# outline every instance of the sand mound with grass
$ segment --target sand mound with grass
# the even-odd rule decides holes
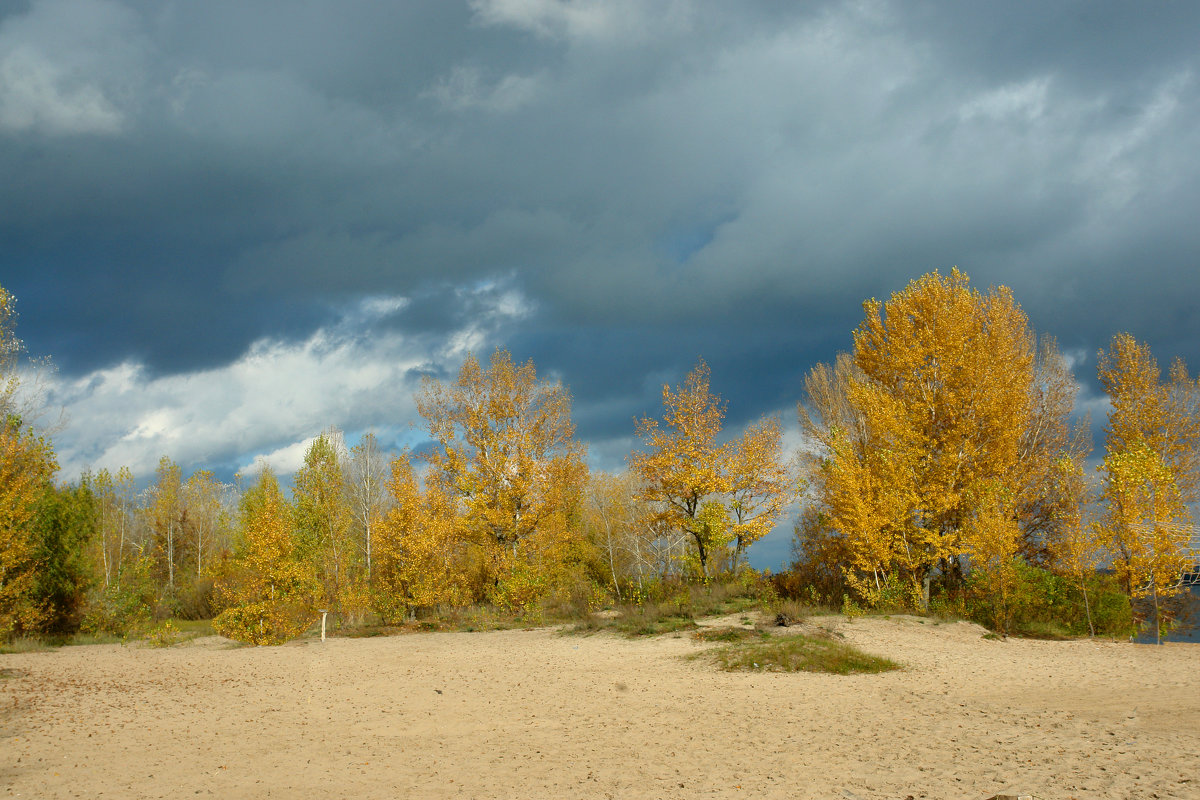
[[[710,646],[685,633],[630,641],[607,634],[567,637],[553,630],[418,634],[386,638],[310,640],[275,648],[243,648],[214,636],[166,649],[98,645],[0,656],[0,784],[11,797],[269,797],[844,798],[985,798],[1009,788],[1044,798],[1200,798],[1200,690],[1200,644],[1145,646],[1103,641],[986,640],[977,626],[904,617],[856,619],[832,617],[813,620],[850,644],[903,663],[903,671],[847,676],[795,673],[726,673],[684,656]],[[720,624],[743,625],[740,614]]]

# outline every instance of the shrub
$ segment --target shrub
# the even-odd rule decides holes
[[[1011,632],[1021,635],[1046,636],[1065,635],[1086,636],[1089,632],[1084,597],[1078,585],[1068,578],[1041,567],[1032,566],[1019,559],[1015,564],[1016,579],[1012,595],[1008,599],[1008,621]],[[1121,591],[1114,576],[1098,573],[1089,577],[1086,583],[1093,624],[1098,635],[1125,637],[1133,630],[1133,619],[1128,596]],[[995,610],[979,574],[971,573],[960,591],[943,594],[931,600],[930,609],[962,616],[990,627],[995,623]]]
[[[300,602],[274,601],[263,601],[227,608],[213,620],[213,629],[221,635],[234,640],[256,645],[278,645],[298,636],[306,630],[313,622],[311,610],[307,604]]]

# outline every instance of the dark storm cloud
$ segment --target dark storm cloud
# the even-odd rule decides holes
[[[833,2],[818,4],[522,0],[404,3],[285,3],[38,0],[0,4],[0,279],[21,300],[21,333],[35,352],[53,354],[72,385],[63,395],[97,402],[99,422],[75,417],[74,428],[108,425],[119,447],[95,430],[78,452],[125,457],[184,437],[192,375],[231,382],[230,398],[258,384],[243,373],[271,353],[282,393],[299,399],[320,384],[329,397],[304,403],[258,439],[235,401],[202,426],[218,437],[222,419],[243,433],[240,446],[194,448],[234,463],[250,452],[293,457],[314,426],[336,422],[351,430],[407,422],[408,400],[388,406],[362,398],[408,392],[419,374],[451,374],[465,350],[506,346],[572,386],[579,428],[600,465],[617,466],[631,442],[633,416],[658,413],[661,384],[677,382],[703,356],[736,427],[766,411],[791,416],[804,371],[848,346],[865,297],[885,297],[928,269],[960,266],[980,285],[1009,284],[1037,327],[1080,355],[1083,378],[1112,332],[1128,329],[1162,353],[1200,362],[1196,212],[1200,205],[1200,67],[1194,44],[1200,6],[1057,2],[1014,8],[990,3]],[[157,400],[123,422],[116,396],[132,390]],[[343,402],[327,376],[358,382]],[[363,362],[343,372],[330,360],[342,352]]]

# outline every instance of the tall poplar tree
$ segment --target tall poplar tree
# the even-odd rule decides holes
[[[1114,565],[1127,591],[1134,597],[1148,598],[1154,610],[1156,634],[1161,640],[1164,601],[1183,592],[1183,576],[1196,554],[1192,549],[1194,526],[1188,506],[1200,499],[1200,387],[1190,379],[1183,361],[1175,361],[1165,382],[1150,348],[1126,333],[1115,335],[1108,350],[1099,353],[1098,376],[1110,399],[1111,410],[1106,428],[1106,454],[1103,464],[1105,513],[1096,526],[1114,555]]]
[[[350,502],[343,476],[343,459],[340,433],[326,432],[316,438],[306,452],[304,463],[294,476],[295,523],[303,551],[312,561],[324,589],[324,602],[334,607],[339,607],[343,590],[348,589],[355,575],[353,545],[349,539],[352,518]]]

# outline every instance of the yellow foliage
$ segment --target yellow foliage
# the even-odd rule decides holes
[[[1169,382],[1164,381],[1149,347],[1124,332],[1113,337],[1109,351],[1099,353],[1098,370],[1100,381],[1109,395],[1112,406],[1106,430],[1106,456],[1100,468],[1104,475],[1105,514],[1095,528],[1114,554],[1114,567],[1132,597],[1149,597],[1154,604],[1156,629],[1161,636],[1162,600],[1182,592],[1183,571],[1189,567],[1189,548],[1193,527],[1188,505],[1200,499],[1200,390],[1190,379],[1182,360],[1172,364]]]
[[[729,505],[733,519],[730,529],[735,545],[735,564],[739,562],[746,548],[770,532],[778,522],[792,493],[793,479],[786,467],[782,449],[782,428],[778,417],[769,416],[748,427],[740,439],[730,444],[726,461],[730,499]]]
[[[14,630],[36,628],[44,612],[32,598],[31,592],[35,580],[34,541],[31,526],[37,500],[58,467],[50,443],[35,435],[22,419],[17,394],[20,384],[17,367],[23,348],[15,333],[15,298],[0,286],[0,640],[6,639]]]
[[[1047,483],[1065,453],[1074,459],[1086,449],[1066,425],[1075,384],[1050,339],[1036,360],[1029,322],[1004,286],[981,293],[969,287],[967,276],[955,269],[947,277],[934,272],[917,279],[884,303],[873,299],[864,304],[866,317],[854,334],[854,355],[840,355],[833,366],[819,365],[806,378],[808,405],[799,407],[801,426],[816,445],[806,460],[821,523],[845,539],[851,569],[880,587],[884,576],[900,574],[915,587],[937,567],[952,577],[960,571],[964,554],[996,565],[1019,552],[1026,539],[1053,539],[1068,524],[1082,501],[1082,483]],[[1048,496],[1048,485],[1061,494]],[[851,585],[868,585],[860,578]]]
[[[375,544],[372,590],[375,610],[389,622],[401,621],[415,608],[446,604],[459,605],[469,600],[467,566],[464,550],[465,543],[453,497],[434,479],[422,493],[409,458],[404,454],[393,461],[389,486],[395,505],[378,526]]]
[[[1101,468],[1106,472],[1107,514],[1098,527],[1116,556],[1114,566],[1133,597],[1148,597],[1156,594],[1164,596],[1181,591],[1181,575],[1190,565],[1186,556],[1191,534],[1190,518],[1172,470],[1163,458],[1142,441],[1127,444],[1123,450],[1110,451]]]
[[[1169,381],[1163,381],[1159,367],[1148,345],[1138,342],[1126,332],[1113,337],[1108,351],[1100,351],[1098,361],[1098,378],[1110,398],[1112,407],[1105,432],[1108,453],[1126,451],[1144,445],[1160,456],[1172,475],[1183,501],[1190,504],[1200,499],[1200,390],[1189,377],[1184,363],[1178,359],[1172,364]]]
[[[264,468],[257,485],[243,497],[242,541],[232,567],[217,589],[227,608],[213,622],[215,631],[227,637],[254,644],[279,644],[302,633],[314,619],[316,610],[315,601],[319,588],[311,563],[299,558],[293,536],[292,513],[272,473]]]
[[[726,455],[725,448],[715,443],[724,419],[724,407],[719,398],[710,392],[710,370],[702,360],[675,391],[665,384],[662,390],[663,403],[666,411],[662,425],[653,418],[639,419],[637,427],[645,445],[645,452],[636,452],[630,456],[631,469],[642,479],[644,499],[654,504],[651,524],[684,532],[694,541],[696,562],[700,575],[706,579],[709,556],[714,549],[724,544],[713,525],[713,509],[709,506],[706,519],[701,510],[728,491],[729,482],[723,466]]]
[[[0,420],[0,640],[7,638],[15,629],[36,629],[42,610],[30,599],[35,576],[33,532],[30,525],[39,495],[57,468],[53,453],[47,443],[28,432],[22,432],[14,422]]]
[[[732,566],[737,565],[746,548],[774,528],[791,496],[792,483],[782,456],[782,430],[778,420],[769,416],[748,427],[741,438],[723,445],[717,443],[725,413],[722,399],[710,391],[710,369],[702,359],[676,389],[663,385],[664,419],[642,418],[636,424],[645,449],[630,456],[630,468],[642,482],[641,499],[651,504],[645,526],[664,532],[680,531],[694,546],[687,559],[701,579],[708,580],[711,561],[734,543]]]
[[[519,562],[521,575],[536,576],[519,595],[524,596],[546,576],[555,574],[581,536],[580,525],[582,493],[587,477],[584,448],[574,437],[570,395],[560,383],[539,381],[532,361],[516,366],[507,351],[497,350],[485,370],[474,356],[468,356],[452,385],[426,379],[416,405],[439,446],[427,456],[430,467],[426,490],[439,493],[438,502],[453,506],[453,514],[444,517],[474,550],[475,563],[484,569],[482,588],[494,593]]]

